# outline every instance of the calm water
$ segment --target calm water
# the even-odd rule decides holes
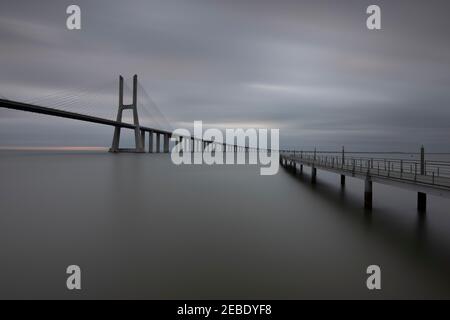
[[[67,298],[232,299],[369,298],[450,298],[450,200],[429,196],[427,218],[420,218],[416,210],[416,196],[414,192],[374,184],[374,209],[371,214],[363,210],[363,181],[347,178],[346,190],[341,190],[338,176],[318,171],[318,185],[311,187],[306,170],[304,177],[295,177],[281,168],[276,176],[260,176],[258,166],[173,166],[168,155],[111,154],[99,152],[4,152],[0,152],[0,298]],[[366,266],[377,263],[382,268],[382,291],[371,292],[365,288]],[[77,293],[67,291],[65,268],[73,263],[82,267],[82,291]]]

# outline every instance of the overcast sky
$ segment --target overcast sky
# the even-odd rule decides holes
[[[1,0],[0,8],[0,95],[15,99],[36,97],[60,90],[115,81],[120,73],[127,77],[137,73],[141,84],[146,89],[174,127],[191,127],[193,120],[202,120],[206,125],[216,127],[257,127],[280,128],[281,144],[286,147],[316,147],[328,150],[343,145],[356,150],[415,150],[423,143],[432,151],[450,151],[450,1],[348,0],[331,1],[239,0],[83,1],[37,1]],[[112,138],[112,128],[0,109],[0,146],[46,146],[51,145],[108,146]],[[379,4],[382,10],[382,31],[371,31],[366,28],[366,7],[371,4]],[[77,3],[82,9],[82,31],[66,30],[66,7]],[[110,109],[115,112],[117,106],[113,102]]]

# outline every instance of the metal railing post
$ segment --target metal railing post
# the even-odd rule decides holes
[[[420,174],[422,175],[426,175],[425,164],[425,158],[424,147],[422,144],[421,148],[420,165]]]

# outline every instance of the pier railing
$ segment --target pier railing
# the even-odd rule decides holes
[[[420,160],[396,157],[391,157],[395,154],[390,154],[390,157],[376,157],[374,153],[362,153],[370,156],[354,156],[355,153],[333,152],[304,151],[290,150],[283,150],[281,153],[286,157],[312,167],[320,167],[330,169],[336,171],[342,171],[354,175],[367,175],[426,184],[445,187],[450,187],[450,161],[430,160],[425,160],[423,151],[418,153]]]

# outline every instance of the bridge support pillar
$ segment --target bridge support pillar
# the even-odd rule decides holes
[[[345,175],[341,175],[340,178],[340,182],[342,187],[344,187],[346,182],[346,178]]]
[[[316,183],[317,175],[317,169],[314,167],[312,167],[311,176],[311,183],[314,184]]]
[[[300,167],[300,174],[303,174],[303,164],[301,164]]]
[[[184,142],[183,137],[180,136],[178,141],[177,146],[179,152],[182,152],[184,148],[183,149],[183,144]]]
[[[161,151],[161,147],[160,136],[162,136],[158,133],[156,133],[156,153],[160,153]]]
[[[164,153],[169,153],[169,134],[164,134]]]
[[[369,176],[365,180],[364,202],[364,208],[369,210],[372,209],[372,203],[373,193],[372,182]]]
[[[150,131],[149,134],[149,153],[153,153],[153,131]]]
[[[427,202],[427,195],[426,193],[418,192],[417,202],[417,206],[418,210],[420,213],[424,213],[426,212]]]
[[[145,152],[145,148],[146,136],[146,132],[143,130],[141,130],[141,137],[142,147],[143,145],[142,151]]]
[[[132,110],[133,114],[134,127],[135,135],[135,149],[128,150],[120,149],[119,144],[120,144],[121,126],[116,126],[115,128],[112,145],[109,152],[115,152],[115,153],[123,151],[134,152],[144,152],[145,145],[144,145],[142,140],[142,136],[139,123],[137,107],[137,75],[134,75],[133,80],[133,97],[132,104],[128,105],[124,105],[123,101],[124,95],[123,91],[124,85],[124,81],[122,76],[119,77],[119,106],[116,121],[118,122],[122,122],[123,111],[128,109]]]

